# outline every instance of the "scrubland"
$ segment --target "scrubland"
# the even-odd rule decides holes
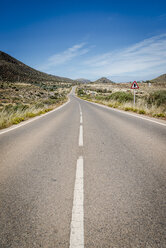
[[[116,108],[127,111],[135,112],[139,114],[148,115],[154,117],[166,119],[166,84],[158,84],[154,83],[150,85],[150,87],[148,83],[140,83],[139,88],[136,92],[136,102],[134,106],[133,99],[133,91],[134,90],[130,89],[131,85],[130,83],[122,83],[120,84],[114,83],[110,84],[91,84],[79,86],[77,90],[77,95],[83,99],[87,100],[106,105],[113,108]]]
[[[53,109],[58,106],[67,101],[67,95],[71,89],[72,83],[59,83],[55,84],[55,82],[41,83],[36,82],[35,84],[25,83],[17,82],[19,83],[4,82],[0,82],[0,129],[8,127],[13,124],[17,124],[20,122],[32,117],[43,114]]]

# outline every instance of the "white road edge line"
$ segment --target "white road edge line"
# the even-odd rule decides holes
[[[79,146],[83,146],[83,127],[84,126],[80,125],[79,134]]]
[[[71,226],[70,235],[70,247],[68,248],[84,248],[84,185],[83,178],[84,180],[83,173],[83,158],[81,155],[77,161],[76,172],[75,184],[74,191],[72,214]]]
[[[152,122],[163,126],[166,126],[166,124],[164,123],[158,122],[154,120],[149,119],[141,116],[139,116],[135,114],[130,113],[117,109],[112,108],[107,106],[105,106],[101,104],[96,103],[81,99],[82,100],[88,103],[96,105],[107,109],[123,113],[124,114],[132,116],[136,118],[138,118]]]
[[[32,122],[45,116],[52,113],[53,112],[54,112],[60,109],[66,105],[70,102],[70,98],[67,102],[51,111],[50,111],[45,114],[38,116],[35,117],[24,122],[17,125],[13,127],[10,127],[4,130],[5,131],[0,131],[0,135],[16,129],[20,127],[24,126]]]

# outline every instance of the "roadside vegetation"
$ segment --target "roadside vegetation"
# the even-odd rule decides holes
[[[35,84],[25,83],[18,83],[0,82],[0,129],[8,127],[14,124],[17,124],[32,117],[43,114],[53,109],[67,101],[67,94],[70,92],[72,85],[71,83],[59,83],[55,84],[55,82],[49,83],[41,83],[36,82]]]
[[[77,95],[83,99],[87,100],[106,105],[113,108],[117,108],[122,110],[134,112],[140,114],[148,115],[154,117],[158,117],[166,119],[166,90],[165,85],[160,88],[153,84],[150,88],[147,83],[143,83],[139,85],[140,89],[136,91],[136,103],[134,106],[133,99],[133,90],[130,89],[131,84],[119,84],[101,85],[103,84],[97,85],[93,84],[84,86],[80,86],[77,90]]]

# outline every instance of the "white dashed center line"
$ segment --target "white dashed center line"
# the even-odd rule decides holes
[[[80,125],[79,136],[79,146],[83,146],[83,127],[84,126]]]
[[[74,191],[73,207],[72,212],[71,230],[70,235],[70,248],[84,248],[84,210],[83,206],[84,202],[84,197],[83,178],[83,158],[81,155],[77,161],[76,175]]]
[[[82,112],[80,104],[79,103],[80,115],[80,123],[79,136],[79,145],[80,147],[83,146],[83,121]]]
[[[83,122],[83,119],[81,114],[80,116],[80,124],[84,123]]]
[[[83,158],[84,157],[80,156],[77,161],[76,172],[75,184],[74,191],[74,195],[72,213],[72,217],[70,235],[70,248],[84,248],[84,205],[83,207],[84,202],[84,198],[83,179]],[[83,146],[83,121],[82,112],[80,104],[79,103],[80,115],[80,120],[79,139],[79,147]]]

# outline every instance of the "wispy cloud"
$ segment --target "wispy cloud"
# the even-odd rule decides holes
[[[81,56],[82,55],[88,53],[89,49],[87,48],[85,48],[86,43],[79,43],[81,44],[77,44],[70,48],[60,53],[55,54],[48,58],[46,62],[42,65],[41,65],[39,69],[42,70],[48,70],[52,68],[52,67],[56,67],[56,66],[64,64],[71,60],[75,57]]]
[[[114,80],[115,81],[123,81],[145,79],[149,79],[166,72],[166,34],[155,36],[141,41],[123,49],[114,50],[104,53],[93,56],[89,53],[93,48],[93,55],[95,50],[97,51],[97,47],[93,46],[89,47],[84,43],[78,44],[66,50],[61,53],[56,54],[48,58],[47,60],[39,69],[47,72],[52,74],[56,70],[56,74],[73,78],[78,78],[82,77],[91,79],[92,80],[96,79],[99,77],[105,76]],[[82,57],[81,59],[73,60],[75,57],[79,58],[79,56],[86,54],[86,57]]]
[[[149,75],[152,73],[154,74],[154,69],[156,73],[160,73],[165,70],[166,73],[166,33],[161,35],[152,37],[153,38],[146,39],[138,43],[119,51],[114,51],[98,55],[85,61],[84,62],[84,66],[88,69],[83,72],[90,75],[91,73],[91,77],[98,77],[104,75],[108,77],[122,77],[126,75],[136,75],[144,77],[146,74]]]

